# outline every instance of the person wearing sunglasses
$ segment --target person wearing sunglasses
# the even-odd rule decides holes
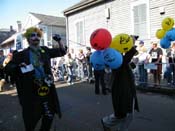
[[[22,114],[26,131],[34,131],[37,124],[41,118],[41,124],[40,131],[49,131],[51,127],[54,116],[56,113],[61,119],[61,114],[59,102],[57,95],[56,90],[53,79],[53,76],[51,72],[51,64],[50,59],[52,58],[64,56],[67,52],[67,50],[61,41],[61,39],[57,42],[59,46],[56,48],[49,48],[45,46],[40,46],[40,42],[42,35],[42,31],[38,28],[32,27],[28,29],[24,35],[29,43],[29,47],[21,51],[14,54],[13,58],[7,65],[5,70],[9,73],[14,76],[16,84],[19,99],[22,109]]]

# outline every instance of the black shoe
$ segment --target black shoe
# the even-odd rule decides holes
[[[106,127],[103,121],[103,119],[101,119],[101,123],[103,126],[103,130],[106,131],[110,131],[112,130],[108,127]]]

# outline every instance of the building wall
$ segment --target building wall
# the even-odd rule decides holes
[[[67,20],[68,20],[67,24],[68,24],[67,28],[68,34],[68,42],[70,46],[75,47],[77,46],[76,36],[76,32],[75,23],[78,21],[83,21],[84,23],[84,43],[82,43],[86,46],[90,46],[90,42],[89,39],[91,34],[95,29],[100,28],[104,28],[108,29],[111,33],[113,37],[119,33],[123,33],[132,34],[133,30],[132,20],[133,20],[132,16],[132,12],[131,8],[133,4],[146,1],[148,4],[148,19],[149,23],[147,28],[149,28],[149,37],[145,40],[148,47],[150,47],[150,42],[155,40],[158,41],[155,36],[155,33],[157,29],[161,28],[161,22],[164,17],[169,16],[174,18],[175,20],[175,0],[123,0],[115,0],[110,2],[90,8],[72,15],[68,16]],[[110,10],[110,19],[106,19],[105,12],[105,11],[108,7]],[[161,8],[165,8],[165,14],[160,16],[160,12]]]
[[[75,44],[77,44],[76,37],[76,30],[75,26],[76,22],[81,21],[83,21],[84,28],[84,32],[83,33],[85,38],[83,43],[81,43],[87,46],[90,46],[89,39],[91,34],[95,29],[100,28],[107,28],[107,23],[105,17],[105,13],[104,8],[105,10],[105,5],[99,5],[101,6],[94,7],[88,10],[86,10],[75,15],[68,17],[68,25],[67,27],[69,35],[69,41],[68,41],[70,46],[79,46]]]
[[[43,31],[43,37],[41,41],[41,45],[43,45],[47,46],[52,47],[53,42],[54,43],[56,44],[56,42],[52,40],[52,34],[60,34],[60,36],[64,39],[62,39],[65,44],[66,42],[66,27],[64,26],[52,26],[40,24],[40,20],[35,17],[31,14],[29,14],[24,25],[23,26],[23,31],[17,33],[13,36],[7,39],[11,39],[2,46],[1,47],[4,51],[5,49],[5,54],[8,54],[10,51],[10,49],[16,50],[16,44],[19,43],[20,40],[22,44],[22,48],[26,48],[28,47],[28,43],[26,39],[23,37],[22,39],[22,34],[24,34],[25,30],[30,27],[34,26],[42,29]],[[4,37],[4,33],[2,31],[2,35],[0,31],[0,36]],[[49,45],[48,46],[48,41],[51,44]],[[14,31],[13,33],[15,33]],[[20,35],[20,39],[19,37]]]
[[[26,29],[30,27],[38,25],[38,23],[41,21],[35,17],[31,14],[29,13],[23,26],[23,29]]]
[[[13,31],[8,30],[10,31],[1,31],[0,29],[0,44],[9,37],[11,36],[15,33],[17,32],[12,30]]]
[[[59,34],[64,42],[65,44],[66,42],[66,27],[64,26],[65,27],[51,26],[49,28],[50,31],[48,33],[48,37],[52,38],[52,35],[55,34]]]

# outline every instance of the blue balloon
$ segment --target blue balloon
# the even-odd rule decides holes
[[[164,36],[166,37],[171,41],[175,41],[175,28],[170,29],[172,30],[167,31],[166,35]]]
[[[165,49],[169,48],[171,46],[171,42],[167,37],[163,37],[160,42],[160,46]]]
[[[91,56],[90,57],[90,62],[95,70],[103,70],[105,67],[104,59],[101,51],[97,50],[98,51],[93,52]]]
[[[122,57],[121,53],[116,50],[112,48],[108,48],[103,51],[103,55],[105,63],[105,65],[109,66],[111,69],[115,69],[119,68],[122,64],[123,60],[123,55]]]

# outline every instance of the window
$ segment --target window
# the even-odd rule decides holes
[[[18,50],[22,49],[22,42],[17,40],[16,43],[16,50]]]
[[[76,28],[76,35],[77,43],[80,44],[85,44],[84,41],[84,37],[83,33],[84,35],[83,21],[80,21],[75,24]]]
[[[148,25],[149,27],[148,20],[148,4],[146,3],[141,3],[133,5],[132,9],[133,11],[133,33],[134,35],[138,35],[139,37],[139,39],[148,39],[150,34],[149,33],[149,29]]]
[[[16,36],[16,50],[19,50],[23,48],[22,46],[23,42],[23,38],[21,34],[20,34]]]

